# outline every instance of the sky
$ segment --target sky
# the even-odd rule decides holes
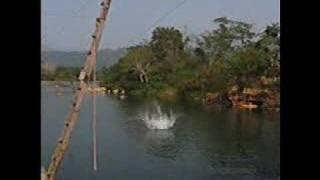
[[[243,21],[254,24],[255,30],[260,31],[267,25],[276,22],[280,22],[280,0],[113,0],[101,43],[101,48],[110,48],[114,49],[124,47],[141,42],[145,39],[150,38],[152,29],[157,26],[175,26],[183,32],[189,35],[197,35],[214,28],[213,19],[224,16],[236,20]],[[42,13],[41,18],[43,46],[47,49],[51,49],[69,51],[81,51],[89,48],[91,38],[95,25],[95,19],[98,15],[100,7],[101,0],[42,0]],[[186,1],[179,8],[175,9],[182,1]],[[154,24],[160,17],[164,17],[158,23]]]

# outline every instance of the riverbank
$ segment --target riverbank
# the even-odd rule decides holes
[[[46,81],[42,80],[41,83],[42,86],[55,86],[66,87],[75,86],[79,86],[79,81]],[[98,82],[97,80],[97,84],[100,84],[99,80]]]
[[[43,81],[42,79],[41,84],[43,86],[54,86],[56,85],[64,87],[68,86],[72,86],[79,85],[79,82],[77,81]]]
[[[174,88],[168,88],[157,90],[139,89],[141,90],[128,90],[126,91],[119,87],[113,88],[109,86],[105,86],[108,92],[107,94],[126,94],[123,92],[127,92],[129,96],[135,97],[148,98],[153,98],[161,100],[170,102],[181,101],[187,101],[191,103],[202,105],[222,105],[228,107],[233,107],[235,108],[252,110],[257,109],[267,110],[280,111],[280,92],[277,90],[269,88],[240,88],[236,86],[231,87],[227,92],[207,92],[203,93],[185,92],[180,92]]]
[[[122,100],[123,99],[128,96],[137,97],[148,98],[150,97],[167,101],[173,102],[182,100],[201,105],[222,105],[228,107],[235,107],[235,108],[252,110],[257,109],[280,111],[280,92],[276,90],[269,88],[243,88],[241,89],[237,86],[233,86],[226,92],[207,92],[201,93],[189,92],[179,92],[176,88],[171,87],[160,89],[156,91],[148,88],[136,90],[126,90],[121,87],[113,86],[102,84],[99,89],[99,92],[104,91],[102,94],[119,96]],[[76,87],[80,83],[76,81],[41,81],[42,86],[69,87]],[[87,90],[90,92],[92,91],[89,89]]]

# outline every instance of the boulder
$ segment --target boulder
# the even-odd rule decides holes
[[[119,93],[119,89],[114,89],[113,92],[113,94],[118,94]]]

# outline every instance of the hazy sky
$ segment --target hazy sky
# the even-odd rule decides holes
[[[256,30],[259,30],[267,24],[274,22],[279,22],[280,16],[280,0],[187,0],[185,3],[157,24],[161,26],[175,26],[181,30],[189,34],[199,34],[213,27],[212,20],[219,17],[226,16],[233,19],[252,23],[256,26]],[[98,14],[100,0],[42,0],[42,35],[44,42],[46,48],[62,50],[68,51],[73,50],[86,50],[89,48],[90,36],[94,31],[95,19]],[[126,47],[134,42],[138,42],[150,37],[151,31],[148,31],[150,27],[155,21],[164,16],[184,0],[113,0],[109,15],[109,19],[106,25],[101,46],[104,48],[113,48]]]

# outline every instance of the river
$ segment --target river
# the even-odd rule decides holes
[[[98,171],[93,171],[92,148],[92,97],[88,96],[84,100],[80,114],[80,118],[74,130],[70,145],[57,175],[57,180],[195,180],[242,180],[279,179],[280,169],[280,115],[276,112],[251,111],[230,109],[218,107],[202,107],[185,103],[165,103],[131,98],[120,100],[113,96],[97,96],[97,127],[98,163]],[[44,87],[42,89],[41,158],[43,167],[47,167],[61,132],[73,98],[73,90],[65,88],[64,92],[58,95],[54,87]],[[149,127],[142,117],[149,117],[158,109],[152,107],[160,107],[165,112],[170,112],[175,115],[175,121],[171,128],[163,130],[156,130]]]

